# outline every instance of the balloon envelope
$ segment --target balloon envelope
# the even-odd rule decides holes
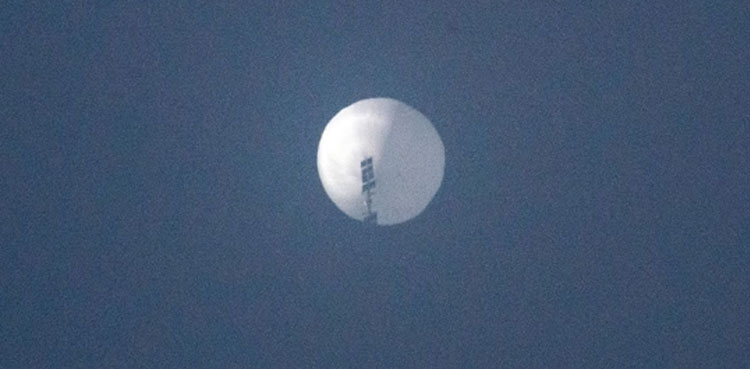
[[[374,185],[370,194],[372,212],[377,213],[377,224],[388,225],[404,222],[420,214],[426,207],[439,189],[443,177],[445,160],[443,144],[437,132],[427,118],[418,111],[399,101],[387,98],[372,98],[359,101],[345,108],[335,115],[325,128],[318,147],[317,162],[320,179],[327,194],[339,209],[354,219],[363,220],[369,213],[367,202],[368,195],[363,188],[363,161],[372,157],[372,168],[374,172]]]

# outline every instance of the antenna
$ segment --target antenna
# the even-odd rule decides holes
[[[362,191],[365,195],[365,202],[367,209],[367,213],[363,221],[367,224],[377,224],[377,213],[372,210],[372,197],[374,194],[375,182],[375,178],[372,157],[368,157],[361,161],[362,183]]]

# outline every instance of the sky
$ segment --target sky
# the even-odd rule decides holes
[[[438,368],[551,367],[612,368],[750,368],[750,164],[750,104],[750,4],[738,1],[624,1],[620,2],[524,1],[429,1],[337,2],[291,1],[123,1],[99,4],[81,1],[11,1],[0,6],[0,365],[5,368]],[[445,144],[446,166],[442,186],[426,210],[415,219],[397,226],[369,228],[343,214],[326,195],[316,171],[317,145],[326,123],[342,108],[367,97],[391,97],[411,105],[430,119]]]

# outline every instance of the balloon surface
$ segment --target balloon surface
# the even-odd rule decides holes
[[[437,132],[428,119],[415,109],[397,100],[386,98],[372,98],[359,101],[338,112],[325,127],[318,146],[317,162],[320,179],[327,194],[339,209],[352,218],[359,220],[373,220],[380,225],[390,225],[404,222],[417,216],[425,209],[440,187],[444,173],[445,159],[444,146]]]

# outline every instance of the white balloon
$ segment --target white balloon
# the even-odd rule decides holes
[[[440,187],[443,177],[445,162],[444,146],[437,132],[427,118],[415,109],[397,100],[386,98],[372,98],[359,101],[338,112],[325,127],[318,147],[317,162],[320,179],[327,194],[339,209],[352,218],[363,221],[369,213],[367,203],[368,194],[363,188],[363,173],[361,162],[371,156],[373,164],[375,185],[371,194],[371,212],[377,213],[377,225],[390,225],[404,222],[417,216],[425,209]]]

